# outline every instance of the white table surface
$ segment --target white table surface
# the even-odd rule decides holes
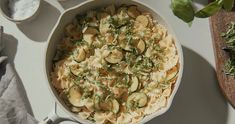
[[[185,67],[182,82],[175,98],[172,106],[168,112],[163,115],[156,118],[149,122],[149,124],[235,124],[235,111],[223,98],[218,87],[218,82],[215,75],[215,65],[208,19],[196,19],[193,23],[192,27],[190,27],[174,16],[169,8],[170,0],[145,0],[144,2],[162,14],[171,24],[179,40],[183,46],[185,61]],[[42,120],[50,112],[54,105],[54,101],[47,87],[46,80],[43,73],[43,59],[45,51],[46,40],[49,33],[63,10],[62,6],[53,0],[47,0],[48,2],[43,2],[40,12],[36,19],[30,23],[26,24],[17,25],[9,21],[0,14],[0,25],[3,25],[7,34],[9,34],[6,47],[7,47],[6,53],[13,62],[16,69],[23,83],[27,93],[34,115],[38,120]],[[65,9],[73,6],[85,0],[68,0],[68,2],[62,4]],[[59,107],[59,115],[67,117],[66,115]],[[71,122],[65,122],[62,124],[71,124]]]

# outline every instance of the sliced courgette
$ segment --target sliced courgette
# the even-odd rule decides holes
[[[136,27],[142,26],[140,27],[143,28],[147,27],[149,22],[148,23],[148,18],[147,17],[143,15],[139,15],[136,19],[135,24]]]
[[[75,113],[77,113],[81,111],[81,108],[77,107],[73,107],[75,106],[71,107],[71,111]]]
[[[76,85],[72,86],[69,90],[69,98],[68,99],[71,104],[76,107],[82,107],[83,105],[81,103],[81,98],[82,94],[80,88],[77,86]]]
[[[105,39],[107,44],[112,44],[114,40],[114,38],[113,34],[110,33],[106,34],[106,35]]]
[[[75,51],[73,56],[75,61],[79,63],[80,62],[84,60],[85,60],[86,56],[86,53],[84,49],[82,48],[78,49],[80,50]]]
[[[142,88],[142,84],[139,80],[138,89],[141,89]]]
[[[138,44],[137,45],[137,49],[139,54],[142,54],[145,50],[145,46],[146,48],[145,43],[143,40],[139,40]]]
[[[96,28],[92,27],[89,27],[85,28],[83,32],[85,32],[83,34],[83,38],[89,45],[93,43],[92,42],[96,39],[94,37],[97,33],[98,35],[98,30]]]
[[[130,92],[134,92],[138,89],[139,81],[137,77],[135,76],[133,76],[131,81],[132,83],[130,87]]]
[[[86,34],[88,34],[95,35],[99,33],[97,29],[93,27],[85,27],[85,29],[83,31],[84,36]]]
[[[112,109],[112,102],[109,98],[109,100],[107,100],[100,102],[99,106],[100,105],[101,110],[106,111],[111,111]]]
[[[119,102],[115,99],[113,99],[112,102],[112,112],[116,114],[119,112]]]
[[[85,105],[88,110],[92,112],[94,111],[94,103],[92,99],[91,98],[87,98],[86,100],[86,104]]]
[[[119,109],[119,104],[115,102],[118,102],[113,100],[108,99],[110,100],[101,101],[101,98],[99,96],[95,96],[94,99],[94,106],[95,110],[99,111],[103,110],[101,111],[113,111],[114,113],[118,111]]]
[[[109,55],[105,58],[106,61],[112,64],[115,64],[119,62],[123,59],[123,55],[122,52],[116,49],[112,51],[111,51]]]
[[[167,73],[166,80],[169,81],[177,76],[178,72],[178,68],[177,67],[173,67],[171,70],[167,71]]]
[[[124,50],[130,52],[132,51],[132,47],[129,45],[128,45],[126,40],[122,40],[124,41],[119,41],[119,46]]]
[[[75,76],[79,76],[80,72],[79,69],[79,65],[73,65],[69,67],[71,73]]]
[[[136,93],[132,93],[127,99],[127,104],[126,105],[128,109],[133,109],[137,107],[138,108],[144,107],[147,103],[148,99],[146,94],[141,92],[134,92]]]
[[[140,13],[138,9],[137,10],[137,6],[133,5],[129,7],[127,12],[130,17],[135,18],[140,15]]]

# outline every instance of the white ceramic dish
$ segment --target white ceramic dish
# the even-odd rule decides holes
[[[17,24],[23,23],[24,22],[28,22],[32,20],[38,15],[41,4],[41,1],[43,0],[39,0],[39,4],[35,12],[33,13],[32,14],[32,15],[24,19],[15,19],[11,18],[11,15],[8,4],[9,4],[9,0],[0,0],[0,11],[4,17],[13,22]]]
[[[175,34],[170,25],[162,16],[153,9],[139,1],[125,0],[89,0],[85,2],[74,7],[69,9],[62,14],[59,19],[51,33],[48,39],[46,48],[45,59],[45,73],[48,80],[48,82],[47,83],[52,94],[57,103],[64,109],[72,119],[77,121],[81,123],[93,123],[90,121],[81,119],[76,115],[69,111],[68,107],[65,105],[58,95],[55,89],[52,85],[50,78],[50,73],[52,69],[52,60],[55,54],[57,43],[61,40],[64,35],[64,27],[71,22],[74,17],[78,14],[83,14],[88,11],[97,8],[99,8],[107,6],[111,4],[118,6],[122,4],[133,5],[137,5],[139,10],[144,11],[146,11],[152,14],[153,18],[163,25],[168,29],[168,32],[174,36],[176,42],[175,42],[178,52],[179,56],[180,70],[179,68],[178,78],[175,84],[175,86],[171,95],[169,99],[166,107],[152,114],[145,117],[144,118],[141,122],[141,123],[145,123],[154,118],[166,112],[170,107],[172,103],[173,99],[180,84],[183,71],[183,56],[182,49],[180,44],[175,36]]]

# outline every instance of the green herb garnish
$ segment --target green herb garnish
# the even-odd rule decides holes
[[[206,18],[211,16],[218,12],[219,10],[224,9],[228,11],[231,11],[234,6],[234,0],[215,0],[207,5],[202,9],[198,11],[194,8],[193,3],[191,0],[172,0],[171,4],[171,8],[175,16],[176,16],[185,22],[191,25],[193,20],[194,20],[194,17],[202,18]]]
[[[224,70],[225,74],[233,76],[235,76],[235,22],[231,22],[226,31],[227,32],[222,33],[221,35],[224,39],[225,40],[226,48],[223,49],[228,52],[230,55],[230,59],[228,60],[227,61],[224,66]]]

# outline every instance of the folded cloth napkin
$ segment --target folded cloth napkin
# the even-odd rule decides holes
[[[23,85],[16,72],[12,66],[7,60],[7,56],[0,56],[0,124],[35,124],[39,123],[31,116],[32,113],[30,105],[25,91]],[[0,54],[4,47],[3,43],[4,43],[3,33],[3,29],[4,28],[0,27]]]

